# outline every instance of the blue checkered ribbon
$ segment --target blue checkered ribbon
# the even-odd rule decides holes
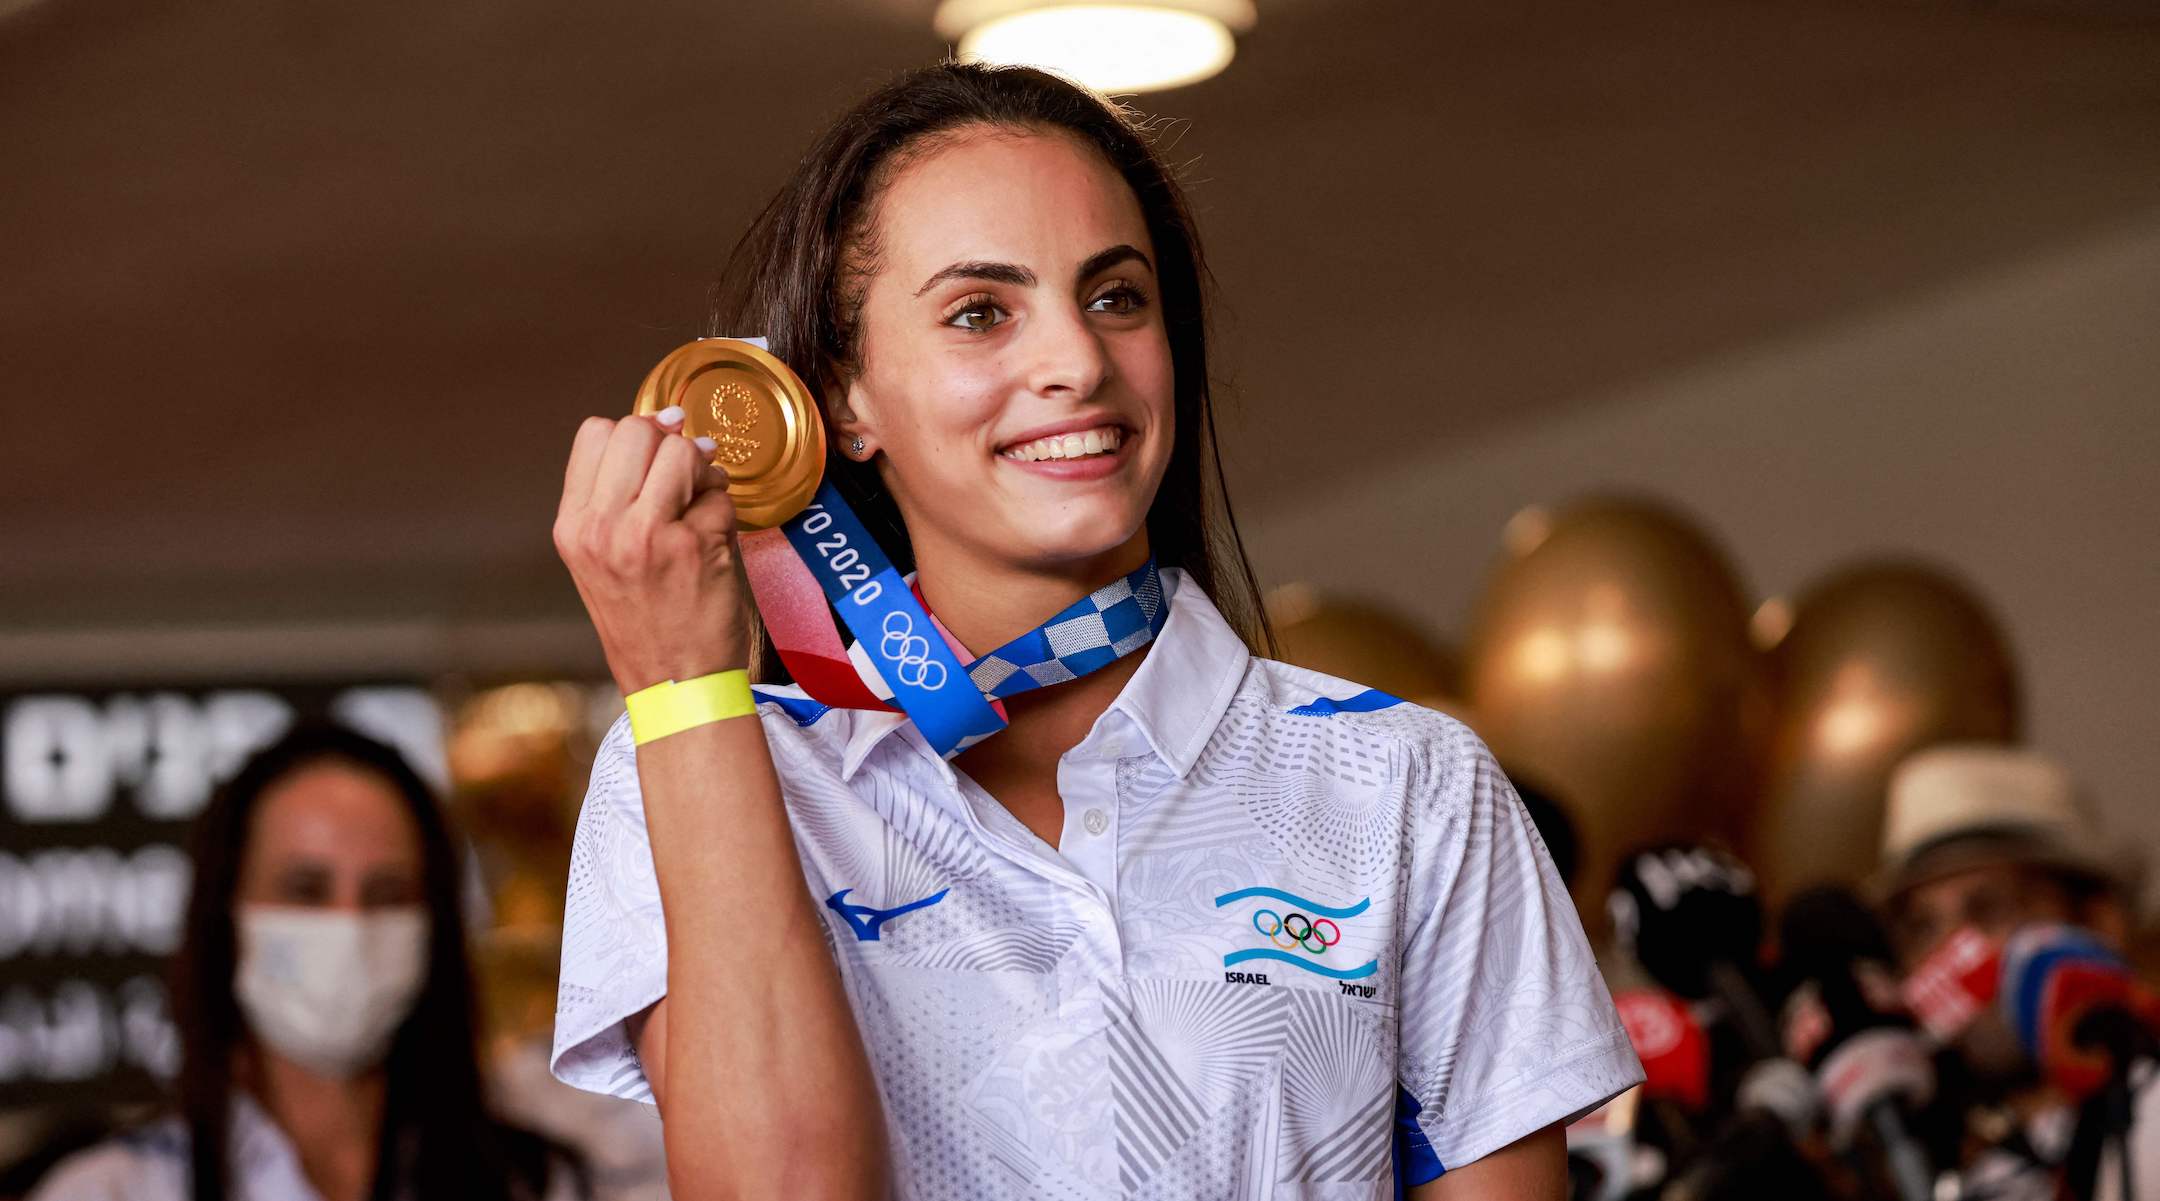
[[[1148,644],[1160,631],[1167,617],[1159,572],[1152,557],[1137,570],[1068,607],[1047,622],[977,660],[967,672],[985,696],[1001,699],[1042,686],[1070,681],[1090,673]]]

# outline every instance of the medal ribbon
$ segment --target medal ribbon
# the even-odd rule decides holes
[[[1168,618],[1159,572],[1153,559],[990,653],[963,665],[965,651],[943,631],[828,478],[806,509],[777,529],[743,534],[744,564],[762,617],[789,672],[812,698],[831,707],[903,710],[938,754],[949,757],[1006,726],[999,699],[1088,674],[1150,643]],[[876,695],[861,678],[821,599],[829,602],[856,639],[857,648],[892,692],[891,704]]]

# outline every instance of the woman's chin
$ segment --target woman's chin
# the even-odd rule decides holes
[[[1035,521],[1036,526],[1013,544],[1012,562],[1031,570],[1069,571],[1076,569],[1087,570],[1100,566],[1125,571],[1137,566],[1144,553],[1144,513],[1137,516],[1122,512],[1114,514],[1090,515],[1063,513],[1050,522]]]

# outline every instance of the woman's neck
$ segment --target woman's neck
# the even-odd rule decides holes
[[[379,1069],[345,1080],[322,1076],[259,1045],[251,1057],[250,1070],[243,1076],[271,1118],[289,1137],[300,1159],[302,1170],[324,1201],[358,1201],[369,1196],[377,1166],[386,1095],[386,1073]]]
[[[1148,559],[1149,547],[1144,528],[1125,544],[1091,558],[1043,567],[993,563],[946,547],[918,546],[918,587],[940,624],[975,656],[986,654],[1043,623],[1076,601],[1138,569]]]
[[[1060,758],[1081,741],[1137,671],[1149,647],[1143,647],[1075,681],[1020,693],[1005,700],[1008,728],[962,753],[954,763],[1048,845],[1057,846],[1063,821],[1063,806],[1055,776]],[[965,555],[918,554],[924,598],[945,628],[975,655],[985,654],[1044,622],[1077,600],[1137,569],[1150,554],[1144,529],[1127,544],[1085,562],[1048,570],[985,566]]]

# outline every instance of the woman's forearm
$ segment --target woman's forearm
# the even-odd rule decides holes
[[[804,876],[761,725],[748,717],[715,722],[641,746],[638,763],[669,948],[665,1019],[641,1045],[658,1047],[665,1059],[658,1072],[671,1184],[677,1196],[871,1199],[887,1195],[883,1116],[869,1062]]]

